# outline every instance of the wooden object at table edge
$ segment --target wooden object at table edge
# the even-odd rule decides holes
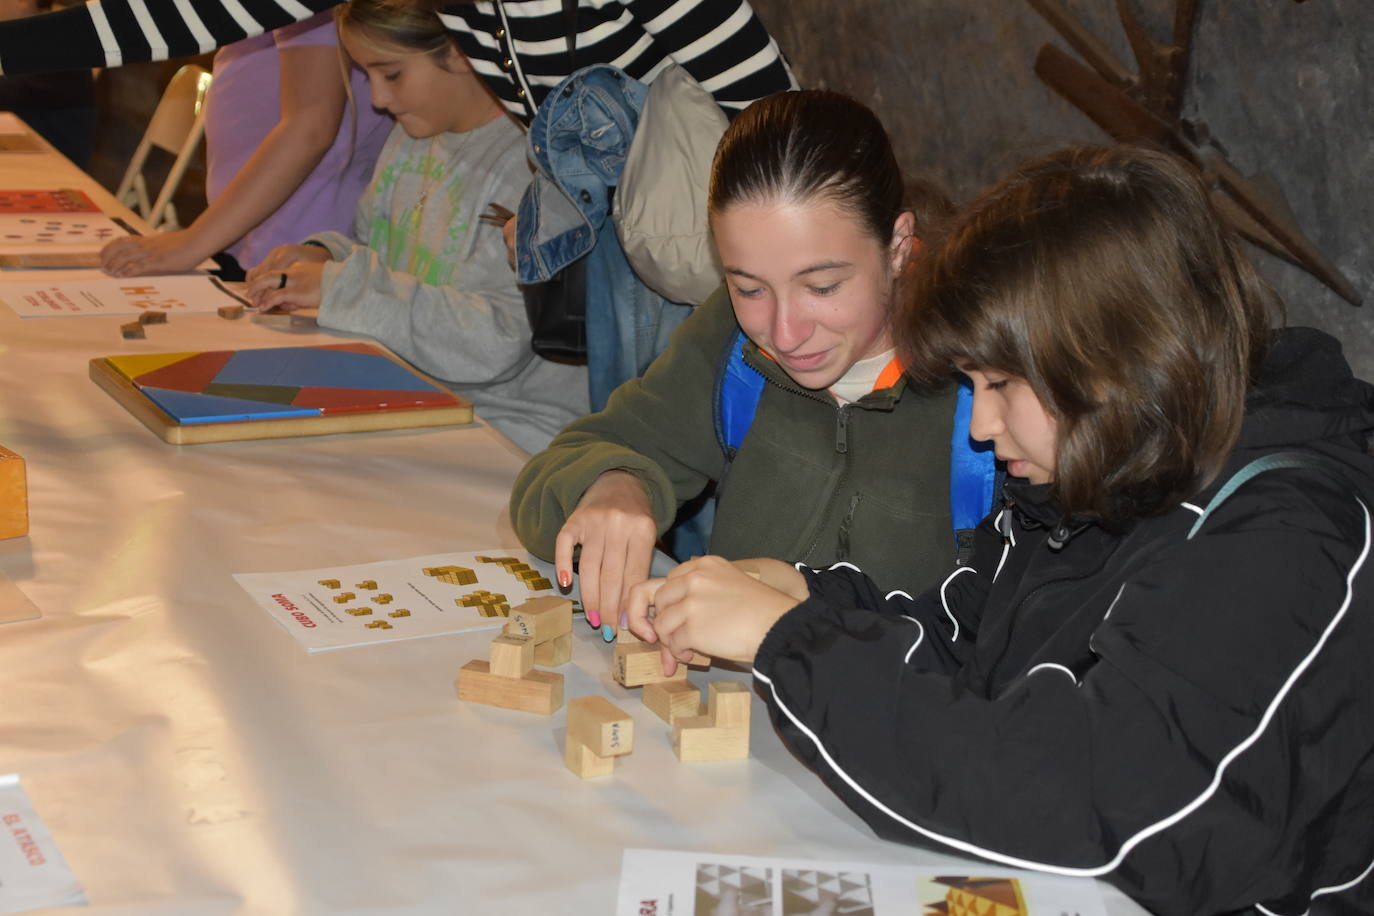
[[[25,461],[21,456],[10,450],[0,446],[0,540],[28,535],[29,527],[26,472]]]
[[[473,421],[473,409],[471,403],[393,356],[378,349],[386,356],[455,398],[460,403],[450,407],[424,407],[362,412],[348,412],[307,417],[295,417],[198,424],[180,424],[142,393],[135,384],[108,363],[104,356],[89,360],[89,372],[91,379],[163,441],[177,445],[321,435],[381,430],[407,429],[468,424]]]

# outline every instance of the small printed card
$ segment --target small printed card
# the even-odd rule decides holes
[[[87,901],[82,888],[61,855],[46,826],[36,813],[16,774],[0,774],[0,914],[10,914],[48,907],[85,905]]]
[[[1100,892],[1093,882],[969,864],[970,875],[953,868],[856,864],[637,849],[626,849],[623,856],[616,916],[714,916],[725,913],[758,916],[801,916],[805,914],[849,914],[853,916],[949,916],[953,914],[985,914],[989,916],[1107,916]]]
[[[215,312],[219,307],[244,301],[229,293],[212,278],[204,275],[177,275],[115,279],[96,271],[83,271],[36,282],[26,275],[19,279],[4,278],[0,285],[0,300],[21,317],[66,317],[88,315],[137,315],[144,312],[159,311],[175,314],[198,312]]]
[[[504,548],[483,551],[441,554],[400,560],[290,572],[234,574],[235,581],[251,596],[255,603],[310,652],[501,627],[512,608],[534,597],[560,594],[552,582],[552,566]]]

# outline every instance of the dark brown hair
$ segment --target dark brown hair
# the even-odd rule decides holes
[[[718,213],[737,203],[776,200],[803,202],[818,198],[830,200],[855,215],[870,234],[884,245],[891,239],[895,221],[907,206],[908,190],[919,233],[951,208],[943,192],[930,181],[916,181],[907,189],[885,130],[873,112],[852,98],[822,89],[779,93],[756,101],[730,123],[717,148],[711,172],[708,202],[711,213]]]
[[[1025,378],[1058,427],[1054,494],[1063,512],[1108,522],[1157,513],[1195,494],[1216,476],[1237,441],[1249,383],[1265,351],[1272,297],[1214,210],[1199,179],[1185,163],[1163,152],[1121,146],[1072,148],[1023,165],[961,212],[916,266],[893,329],[910,374],[927,383],[945,380],[958,368],[994,370]]]

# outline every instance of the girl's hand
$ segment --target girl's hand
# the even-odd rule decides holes
[[[148,236],[132,236],[116,239],[105,245],[100,254],[102,269],[111,276],[124,277],[192,271],[205,259],[198,251],[187,228]]]
[[[776,621],[801,600],[798,595],[777,589],[720,557],[708,556],[695,559],[676,567],[665,579],[648,581],[632,589],[628,603],[629,629],[646,642],[659,642],[663,650],[664,674],[672,675],[678,662],[687,662],[694,652],[751,663],[761,642]],[[791,569],[800,583],[801,575]],[[797,584],[787,578],[788,587]],[[804,582],[800,596],[805,596]]]
[[[247,284],[246,291],[253,307],[259,311],[278,310],[288,312],[303,308],[318,308],[321,300],[320,288],[323,263],[319,260],[297,261],[284,269],[261,274]]]
[[[555,545],[555,566],[559,584],[566,587],[571,581],[574,547],[581,546],[579,566],[581,600],[589,625],[602,628],[608,642],[614,639],[614,630],[621,616],[623,604],[631,587],[647,579],[658,530],[648,495],[638,478],[626,471],[613,470],[602,473],[586,491],[558,534]]]
[[[279,246],[270,251],[263,261],[246,272],[245,281],[251,285],[256,281],[264,279],[271,273],[276,280],[282,270],[301,262],[325,262],[333,259],[328,249],[315,245],[301,245],[289,244]]]

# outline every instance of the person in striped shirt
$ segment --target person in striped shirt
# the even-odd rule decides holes
[[[575,69],[600,63],[616,65],[632,77],[648,83],[672,61],[682,65],[731,115],[762,96],[798,87],[779,49],[746,0],[525,0],[428,0],[476,71],[514,117],[528,125],[546,94]],[[0,74],[120,66],[125,63],[193,55],[303,19],[337,4],[339,0],[93,0],[82,5],[53,13],[0,24]],[[569,54],[569,28],[576,36]]]

